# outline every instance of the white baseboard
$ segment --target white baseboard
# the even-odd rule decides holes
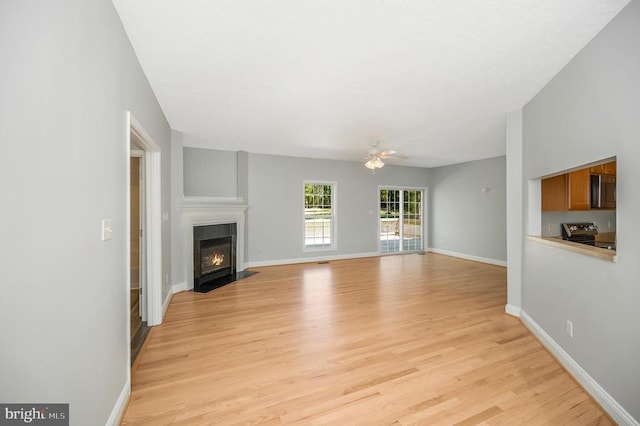
[[[509,304],[505,304],[505,313],[517,317],[521,317],[521,312],[522,312],[521,308],[514,305]]]
[[[508,263],[505,261],[482,257],[440,249],[434,248],[430,248],[426,251],[459,258],[468,260],[475,261],[483,263],[506,267]]]
[[[162,319],[164,319],[165,314],[171,300],[172,296],[176,293],[187,290],[186,282],[180,282],[180,283],[172,285],[169,292],[165,298],[163,302],[162,311]]]
[[[172,285],[171,290],[170,290],[172,295],[180,292],[188,290],[188,287],[186,281],[182,282]]]
[[[366,253],[359,253],[340,255],[331,255],[289,259],[281,259],[262,261],[256,261],[246,262],[245,267],[254,267],[271,266],[326,261],[350,259],[369,257],[377,257],[381,254],[377,252],[368,252]],[[464,259],[505,267],[507,266],[507,262],[499,260],[486,258],[449,251],[434,248],[430,248],[426,251]]]
[[[612,397],[566,352],[523,310],[520,311],[520,316],[523,323],[560,362],[564,367],[581,385],[601,406],[613,419],[617,423],[621,425],[639,425],[638,421],[635,419]]]
[[[339,260],[360,258],[369,257],[378,257],[380,253],[374,252],[368,253],[359,253],[340,255],[331,255],[311,257],[288,259],[280,259],[264,261],[254,261],[245,263],[245,268],[252,267],[272,266],[292,264],[307,263],[325,261]]]
[[[106,423],[105,422],[106,426],[115,426],[119,425],[124,413],[131,391],[130,381],[128,378],[127,380]]]

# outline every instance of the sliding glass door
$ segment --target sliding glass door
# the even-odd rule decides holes
[[[420,189],[382,187],[379,191],[379,229],[380,253],[394,253],[408,251],[423,251],[423,206],[424,190]]]

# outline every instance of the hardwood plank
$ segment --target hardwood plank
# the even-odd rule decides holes
[[[614,424],[516,318],[503,314],[506,301],[506,269],[430,253],[426,255],[406,255],[257,268],[257,274],[208,293],[183,292],[173,297],[163,324],[153,328],[132,373],[132,392],[122,425],[201,424],[555,424]]]
[[[456,426],[460,426],[475,425],[503,412],[503,410],[495,405],[489,408],[471,416],[462,421],[455,424]]]

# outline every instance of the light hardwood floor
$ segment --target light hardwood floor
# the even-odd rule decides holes
[[[185,292],[173,296],[164,324],[153,328],[132,373],[132,394],[122,423],[129,425],[201,424],[329,424],[333,425],[444,424],[515,424],[592,425],[613,423],[517,319],[504,314],[506,299],[506,269],[430,253],[337,261],[326,264],[308,264],[255,268],[260,273],[205,294]]]

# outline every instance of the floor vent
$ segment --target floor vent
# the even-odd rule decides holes
[[[327,264],[330,262],[328,261],[320,261],[316,263],[320,264]]]

